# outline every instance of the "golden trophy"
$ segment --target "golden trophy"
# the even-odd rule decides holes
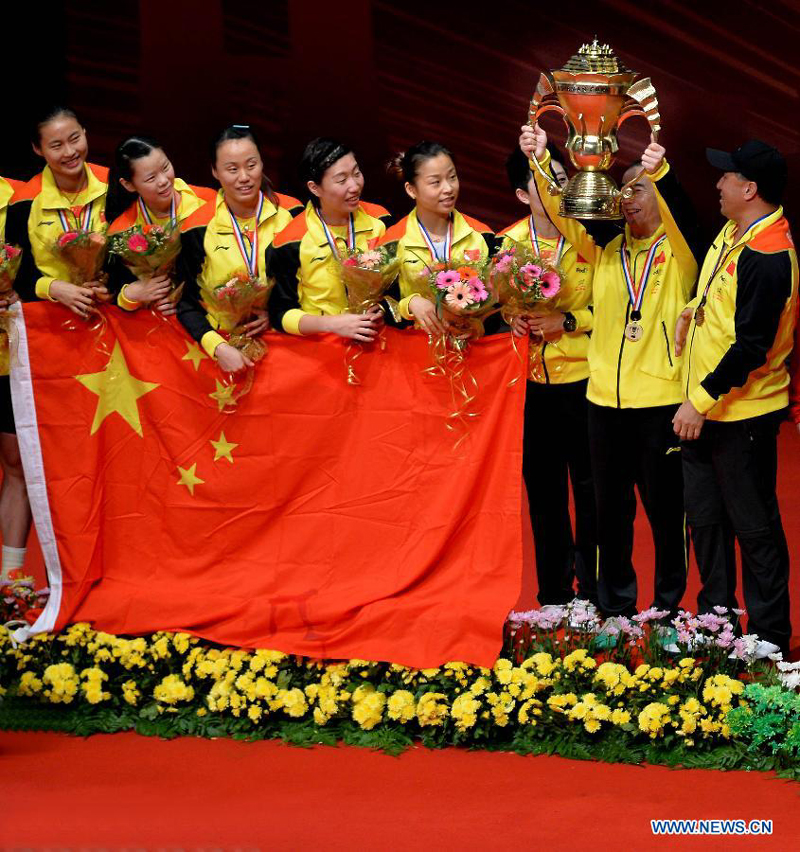
[[[624,121],[634,116],[642,116],[648,120],[654,140],[660,129],[660,118],[655,90],[649,78],[636,79],[638,73],[626,68],[608,45],[599,45],[596,36],[592,44],[584,44],[562,68],[541,74],[529,111],[530,122],[533,126],[543,114],[553,111],[561,115],[568,129],[567,149],[571,160],[578,171],[562,189],[532,155],[532,162],[547,181],[551,195],[561,195],[560,214],[567,217],[604,220],[621,218],[621,199],[629,194],[644,170],[619,189],[607,173],[618,150],[617,132]]]

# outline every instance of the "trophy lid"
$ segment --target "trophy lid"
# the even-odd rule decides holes
[[[591,44],[583,44],[575,55],[571,57],[561,70],[575,74],[588,73],[612,74],[633,73],[615,54],[610,46],[606,44],[600,45],[596,36]]]

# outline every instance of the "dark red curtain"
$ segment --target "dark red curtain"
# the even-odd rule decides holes
[[[26,54],[5,94],[20,104],[19,115],[39,100],[64,97],[82,114],[90,134],[92,160],[108,163],[115,144],[128,131],[147,130],[163,140],[181,175],[195,182],[210,183],[207,148],[211,133],[224,122],[252,123],[260,132],[270,173],[278,187],[298,195],[295,166],[305,140],[319,134],[341,135],[353,143],[367,174],[366,198],[387,203],[397,214],[409,209],[404,193],[383,171],[389,154],[425,137],[441,140],[457,154],[462,185],[461,208],[499,228],[522,214],[507,185],[502,162],[514,144],[540,70],[559,66],[584,42],[596,35],[610,44],[629,66],[654,80],[661,106],[664,145],[696,203],[708,230],[719,226],[715,173],[704,161],[705,146],[732,148],[753,135],[777,146],[787,155],[794,178],[786,201],[790,216],[800,203],[798,114],[800,78],[796,57],[800,34],[800,9],[792,0],[713,2],[587,2],[533,3],[522,0],[474,3],[455,0],[387,2],[376,0],[271,0],[261,3],[185,0],[115,0],[6,10]],[[2,174],[22,178],[33,171],[22,120],[6,125],[0,150]],[[623,132],[620,165],[633,159],[646,141],[646,128],[630,121]]]

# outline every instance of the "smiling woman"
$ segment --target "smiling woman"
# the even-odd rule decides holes
[[[393,315],[382,306],[375,306],[361,314],[349,313],[347,295],[340,273],[339,262],[343,251],[363,251],[384,234],[389,213],[384,208],[361,201],[364,178],[354,152],[337,140],[317,137],[306,146],[300,165],[300,177],[306,188],[310,199],[305,209],[276,239],[268,254],[269,272],[277,281],[269,306],[276,326],[289,333],[300,335],[331,333],[367,344],[376,338],[384,321]]]
[[[253,364],[247,353],[247,341],[257,337],[269,327],[267,311],[262,306],[233,321],[215,309],[215,293],[224,285],[230,285],[231,292],[250,282],[264,281],[266,268],[265,253],[276,233],[288,224],[301,205],[297,199],[275,192],[265,174],[263,162],[255,134],[249,126],[233,125],[224,129],[211,143],[211,172],[221,187],[213,203],[207,204],[188,218],[183,228],[182,247],[177,267],[178,279],[185,283],[178,309],[178,318],[188,331],[218,363],[222,372],[240,372]],[[229,341],[234,330],[242,343],[238,348]]]
[[[213,200],[216,194],[213,190],[191,186],[176,177],[173,165],[160,143],[153,137],[138,135],[125,139],[116,149],[113,168],[109,175],[109,188],[106,206],[106,217],[110,223],[109,234],[113,235],[133,229],[159,226],[166,229],[179,228],[204,204]],[[167,269],[156,270],[144,277],[138,277],[129,271],[120,258],[114,256],[109,263],[109,289],[117,294],[117,304],[125,310],[133,311],[145,304],[150,304],[164,314],[175,314],[175,296],[171,293],[172,283]]]
[[[31,141],[34,152],[45,160],[45,169],[16,192],[12,199],[8,218],[9,240],[23,247],[23,260],[17,279],[17,289],[22,300],[47,299],[60,303],[82,317],[88,316],[98,303],[109,300],[109,292],[98,280],[73,282],[75,273],[60,255],[58,241],[65,234],[89,234],[103,230],[107,168],[87,164],[88,144],[86,132],[74,111],[66,107],[58,106],[44,112],[33,122]]]

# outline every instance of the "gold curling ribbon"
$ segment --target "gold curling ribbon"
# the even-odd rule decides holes
[[[168,317],[156,307],[150,307],[151,314],[158,318],[163,325],[156,325],[148,331],[145,338],[150,346],[155,347],[159,344],[150,340],[151,336],[156,332],[170,327],[171,323]],[[184,286],[183,282],[171,290],[167,298],[174,305],[180,300]]]
[[[94,333],[94,338],[95,350],[104,355],[110,358],[111,354],[104,339],[108,324],[105,314],[98,307],[91,309],[91,315],[95,318],[93,319],[89,316],[82,318],[79,322],[71,317],[63,321],[61,326],[63,330],[72,331],[80,331],[88,329],[89,331]]]

